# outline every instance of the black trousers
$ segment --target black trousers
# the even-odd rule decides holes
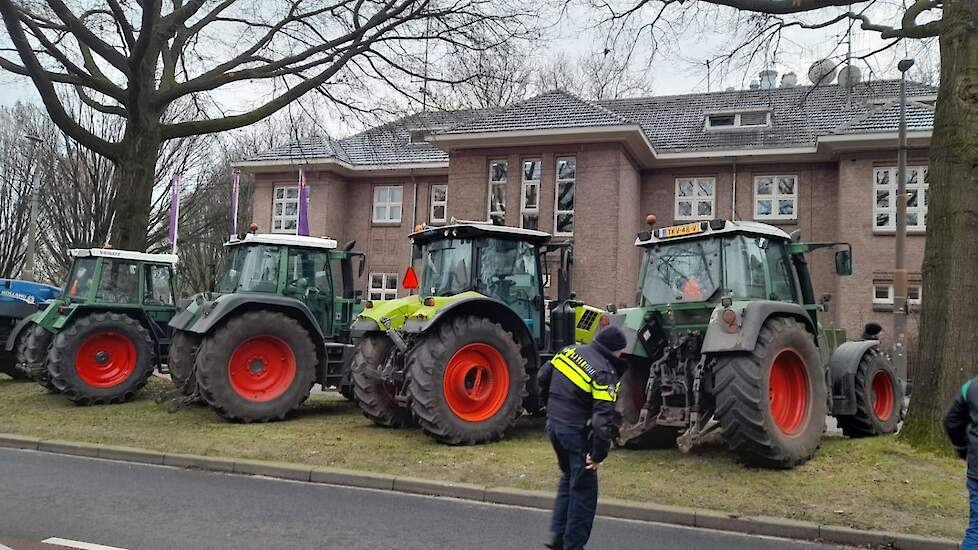
[[[558,539],[562,536],[564,550],[580,550],[584,548],[590,536],[596,510],[598,495],[598,479],[596,471],[586,469],[586,457],[591,447],[588,431],[547,421],[547,431],[562,473],[558,486],[550,530]]]

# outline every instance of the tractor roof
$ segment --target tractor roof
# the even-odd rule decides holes
[[[243,239],[234,238],[225,244],[227,247],[245,244],[266,244],[288,246],[311,248],[328,249],[337,249],[337,241],[333,239],[285,234],[257,234],[247,233]]]
[[[677,241],[701,239],[720,235],[733,234],[746,234],[766,237],[786,241],[790,240],[790,236],[778,227],[753,221],[734,221],[718,219],[710,221],[699,221],[653,229],[649,232],[641,232],[634,243],[638,246]]]
[[[423,241],[433,240],[449,236],[456,238],[469,238],[490,237],[514,240],[525,241],[535,244],[542,244],[550,240],[551,235],[545,232],[514,227],[494,225],[488,222],[473,222],[453,220],[452,224],[434,227],[426,226],[420,231],[416,231],[410,235],[412,240]]]
[[[179,259],[177,255],[169,254],[152,254],[140,252],[101,248],[93,248],[89,249],[70,249],[69,252],[72,257],[103,257],[128,260],[141,262],[167,264],[173,265],[178,263]]]

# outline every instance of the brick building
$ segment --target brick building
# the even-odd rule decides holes
[[[308,176],[310,234],[330,236],[344,242],[355,239],[367,256],[364,294],[376,299],[402,294],[397,285],[411,257],[407,235],[417,223],[437,224],[456,218],[535,228],[575,240],[575,288],[580,298],[595,305],[634,304],[640,255],[633,243],[647,213],[656,213],[661,226],[687,220],[719,218],[757,220],[802,232],[805,241],[841,240],[853,243],[855,275],[846,279],[834,276],[831,252],[816,252],[811,262],[817,295],[833,294],[829,318],[857,335],[866,321],[879,320],[889,327],[892,296],[894,209],[899,81],[880,81],[844,88],[837,85],[783,87],[589,102],[557,90],[505,108],[416,114],[344,139],[324,138],[273,149],[237,164],[255,175],[253,217],[263,231],[295,233],[298,204],[297,173],[302,166]],[[909,224],[908,263],[911,269],[911,304],[919,303],[926,208],[927,164],[936,88],[912,82],[909,86]]]

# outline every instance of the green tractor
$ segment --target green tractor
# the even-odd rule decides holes
[[[61,298],[50,302],[45,309],[25,319],[15,328],[10,340],[18,342],[18,367],[47,389],[63,395],[75,403],[84,405],[119,403],[131,399],[145,384],[155,369],[161,369],[161,358],[166,357],[170,341],[168,323],[175,314],[173,272],[178,257],[167,254],[153,254],[100,248],[70,250],[74,261]]]
[[[590,341],[604,319],[602,311],[574,302],[570,287],[571,247],[566,243],[552,243],[549,233],[454,220],[450,226],[421,228],[411,235],[415,259],[422,261],[420,285],[411,267],[405,277],[404,288],[419,288],[418,294],[394,300],[369,302],[352,328],[361,335],[353,358],[352,369],[356,400],[367,418],[384,427],[404,427],[418,423],[429,436],[448,445],[477,444],[500,439],[526,410],[533,414],[540,412],[535,377],[538,367],[567,345]],[[548,305],[544,299],[543,260],[546,253],[560,250],[557,300]]]
[[[352,399],[348,365],[352,350],[350,325],[360,308],[360,298],[354,290],[353,258],[360,258],[360,276],[363,269],[363,253],[353,251],[354,242],[339,250],[333,239],[291,235],[257,234],[254,224],[251,233],[226,243],[228,251],[225,267],[214,291],[198,294],[170,323],[174,335],[169,356],[170,376],[183,393],[192,398],[198,395],[221,416],[235,422],[262,422],[283,419],[307,399],[314,384],[336,388]]]
[[[610,322],[625,329],[631,344],[625,356],[630,365],[621,382],[617,404],[624,420],[617,443],[631,447],[676,445],[685,452],[717,428],[728,446],[747,463],[786,469],[804,463],[816,453],[830,413],[847,436],[860,437],[894,433],[901,418],[905,387],[875,341],[846,341],[844,331],[824,327],[818,316],[828,307],[829,295],[816,302],[805,254],[818,249],[834,249],[837,275],[852,274],[851,246],[844,243],[802,243],[798,231],[790,235],[773,226],[754,222],[715,220],[654,229],[654,217],[650,216],[650,230],[639,233],[636,244],[644,249],[637,307],[615,311]]]

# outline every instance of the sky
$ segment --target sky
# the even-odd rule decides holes
[[[649,65],[648,43],[638,42],[633,65],[651,80],[653,95],[664,95],[747,88],[760,70],[766,68],[778,71],[780,76],[790,71],[796,73],[799,84],[808,84],[807,72],[812,63],[826,57],[844,58],[850,42],[853,58],[880,48],[884,43],[876,32],[862,31],[842,23],[818,30],[793,29],[785,31],[776,52],[769,50],[752,64],[719,68],[714,60],[708,72],[706,61],[727,49],[731,37],[728,21],[700,18],[695,25],[687,25],[682,32],[673,34],[671,42],[662,46]],[[915,57],[919,61],[907,76],[919,80],[936,79],[936,42],[907,41],[864,62],[856,62],[864,78],[894,78],[899,76],[895,68],[896,61],[904,57]],[[538,56],[543,60],[556,52],[563,52],[572,59],[591,51],[604,39],[606,34],[580,13],[570,13],[561,18],[541,45]],[[26,78],[0,71],[0,105],[11,105],[18,101],[40,103],[36,91]],[[324,129],[334,136],[342,136],[358,129],[355,123],[349,124],[339,120],[330,120]],[[226,104],[241,103],[238,91],[219,98]]]

